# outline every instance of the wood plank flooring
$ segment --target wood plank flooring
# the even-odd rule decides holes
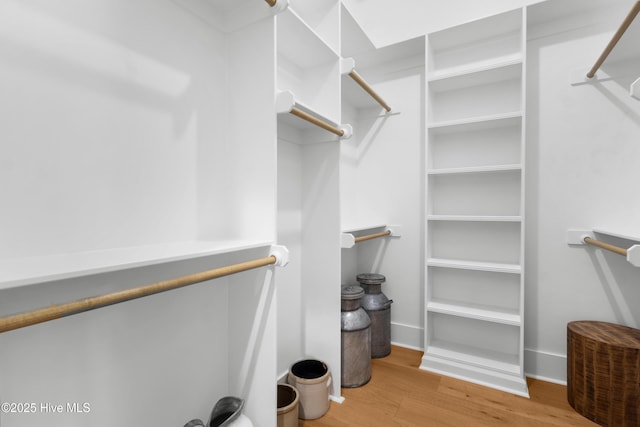
[[[316,420],[299,420],[299,426],[310,427],[332,427],[355,426],[359,427],[432,426],[472,427],[495,426],[598,426],[574,411],[566,400],[566,387],[533,379],[528,380],[530,399],[517,396],[485,387],[420,370],[421,352],[393,346],[391,356],[372,360],[372,380],[363,387],[341,390],[346,402],[339,404],[332,401],[328,413]]]

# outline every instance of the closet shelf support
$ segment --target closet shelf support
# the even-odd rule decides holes
[[[0,318],[0,333],[14,330],[112,305],[176,289],[198,283],[242,272],[270,265],[284,266],[289,262],[288,251],[284,246],[272,245],[269,256],[222,267],[176,278],[152,283],[103,295],[95,296],[25,312]]]
[[[289,0],[265,0],[265,1],[269,6],[273,8],[276,13],[284,11],[289,5]]]
[[[628,28],[640,11],[640,0],[638,0],[634,5],[608,44],[596,62],[586,75],[586,77],[590,79],[595,77],[596,73],[613,50]]]

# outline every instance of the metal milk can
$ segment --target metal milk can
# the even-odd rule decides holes
[[[386,279],[384,275],[371,273],[357,274],[357,280],[366,294],[362,297],[361,306],[365,309],[371,320],[371,358],[381,358],[390,354],[391,350],[391,305],[393,301],[388,299],[381,291],[381,285]]]
[[[341,387],[358,387],[367,383],[371,377],[371,322],[366,312],[360,305],[361,299],[365,291],[359,286],[355,285],[342,286],[341,301],[341,344],[342,348],[341,357],[342,364],[341,373]]]

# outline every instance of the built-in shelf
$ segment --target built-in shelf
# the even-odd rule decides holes
[[[427,218],[430,221],[450,221],[473,222],[522,222],[522,216],[511,216],[489,215],[428,215]]]
[[[433,340],[425,353],[425,357],[434,357],[477,367],[515,375],[520,373],[519,361],[517,355],[507,354],[463,345],[440,340]]]
[[[519,54],[503,62],[494,63],[492,62],[484,64],[478,67],[464,68],[446,72],[441,72],[429,78],[429,87],[437,92],[454,90],[457,91],[462,89],[474,87],[507,80],[511,80],[520,78],[522,74],[522,56]]]
[[[501,170],[499,171],[485,171],[481,173],[470,173],[428,174],[429,183],[428,188],[430,195],[430,205],[427,210],[427,214],[444,215],[504,216],[518,216],[522,214],[520,191],[521,187],[521,170]]]
[[[57,280],[76,278],[91,275],[184,260],[224,254],[250,249],[270,246],[272,242],[260,241],[186,241],[180,242],[143,246],[98,250],[82,252],[0,260],[0,290],[31,285]]]
[[[522,168],[520,164],[510,164],[506,165],[497,165],[475,166],[467,167],[451,168],[447,168],[429,169],[427,173],[431,175],[457,174],[480,173],[492,172],[515,171],[520,171]]]
[[[430,81],[428,94],[429,102],[428,106],[429,114],[433,121],[444,121],[493,115],[504,114],[521,108],[522,94],[521,88],[522,76],[522,62],[506,66],[482,71],[475,73],[459,75],[451,78]]]
[[[485,63],[500,63],[504,57],[521,54],[523,29],[519,9],[467,23],[430,34],[429,39],[430,53],[429,74],[436,74],[460,68],[473,68]]]
[[[523,58],[521,52],[515,52],[504,56],[487,61],[474,63],[469,65],[465,64],[458,67],[454,67],[446,69],[439,70],[430,74],[429,82],[434,83],[454,78],[502,68],[508,68],[522,63]]]
[[[507,311],[503,309],[499,309],[495,307],[488,307],[476,304],[465,304],[460,302],[448,301],[438,301],[434,300],[427,303],[427,308],[429,311],[491,322],[499,323],[517,326],[521,325],[521,317],[516,310]]]
[[[512,111],[508,112],[486,115],[439,121],[431,122],[428,126],[429,130],[438,129],[442,129],[443,132],[447,130],[442,128],[449,128],[450,131],[457,130],[452,128],[459,127],[466,127],[474,125],[487,127],[490,126],[496,126],[491,123],[505,120],[514,119],[522,117],[522,111]]]
[[[521,274],[521,268],[519,264],[500,263],[471,261],[454,259],[434,258],[429,258],[427,261],[427,266],[461,269],[483,271],[500,272],[504,273]]]

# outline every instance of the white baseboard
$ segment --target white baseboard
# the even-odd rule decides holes
[[[557,384],[566,385],[567,380],[566,375],[567,358],[566,355],[551,353],[530,349],[525,349],[525,376]]]
[[[391,344],[420,351],[424,351],[424,328],[420,327],[392,322],[391,325]]]

